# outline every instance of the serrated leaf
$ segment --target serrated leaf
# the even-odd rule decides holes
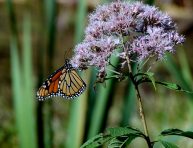
[[[102,145],[111,139],[111,136],[110,135],[106,135],[101,133],[102,134],[99,134],[90,139],[81,146],[80,148],[94,148],[98,147]]]
[[[165,141],[160,141],[165,148],[180,148],[178,146],[172,143]]]
[[[130,144],[132,141],[133,140],[138,136],[121,136],[119,137],[114,138],[111,140],[110,141],[108,145],[108,148],[120,148],[125,147],[125,146]]]
[[[143,136],[143,133],[140,131],[136,129],[129,127],[115,127],[113,128],[108,128],[107,131],[112,137],[116,137],[126,135],[135,135],[141,137]]]
[[[126,143],[129,138],[128,136],[122,136],[114,138],[111,140],[110,141],[108,145],[108,148],[123,148],[121,147],[125,146]]]
[[[112,136],[113,138],[114,136],[114,138],[110,140],[108,147],[109,148],[122,148],[122,147],[131,143],[131,141],[137,137],[144,137],[144,134],[140,131],[136,129],[129,127],[116,127],[114,128],[108,128],[107,130],[108,134]]]
[[[161,134],[162,135],[164,136],[173,135],[187,137],[193,139],[193,132],[191,131],[183,131],[179,129],[169,129],[162,131]]]
[[[114,128],[109,128],[106,130],[106,134],[99,134],[94,137],[90,139],[81,146],[81,148],[95,148],[100,146],[109,141],[110,141],[109,146],[111,148],[117,147],[120,148],[124,145],[127,145],[131,143],[131,141],[137,137],[141,137],[145,138],[145,136],[142,132],[137,129],[136,129],[129,127],[116,127]]]

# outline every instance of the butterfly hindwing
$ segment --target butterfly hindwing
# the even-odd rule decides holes
[[[83,80],[82,80],[78,74],[77,75],[79,79],[79,81],[74,80],[76,79],[73,75],[74,72],[77,72],[73,69],[71,69],[67,71],[64,78],[62,80],[61,78],[60,87],[61,93],[66,94],[66,98],[70,98],[70,99],[78,96],[83,92],[86,86],[86,85]]]

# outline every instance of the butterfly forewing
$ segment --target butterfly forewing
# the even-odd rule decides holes
[[[60,96],[64,98],[71,99],[76,97],[80,95],[84,90],[86,86],[86,85],[79,75],[77,73],[75,69],[68,63],[65,65],[56,71],[48,77],[48,78],[42,85],[39,89],[37,93],[37,98],[42,101],[49,97]]]

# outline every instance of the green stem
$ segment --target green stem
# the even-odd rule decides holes
[[[139,90],[138,85],[135,81],[132,71],[130,60],[128,56],[126,56],[126,58],[128,65],[129,71],[129,75],[135,87],[135,92],[137,96],[139,108],[139,112],[143,126],[146,138],[145,136],[145,138],[147,142],[149,148],[152,148],[152,146],[149,136],[148,132],[147,125],[145,117],[145,114],[143,108],[141,96]]]

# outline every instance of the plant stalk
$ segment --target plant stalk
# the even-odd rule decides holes
[[[126,56],[127,64],[128,62],[129,74],[131,79],[135,87],[135,92],[137,96],[139,108],[139,112],[143,126],[145,135],[146,136],[145,138],[147,142],[149,148],[152,148],[151,142],[149,136],[148,132],[147,125],[145,117],[145,114],[143,108],[141,96],[139,91],[138,84],[135,82],[134,77],[132,71],[130,60],[128,56]]]

